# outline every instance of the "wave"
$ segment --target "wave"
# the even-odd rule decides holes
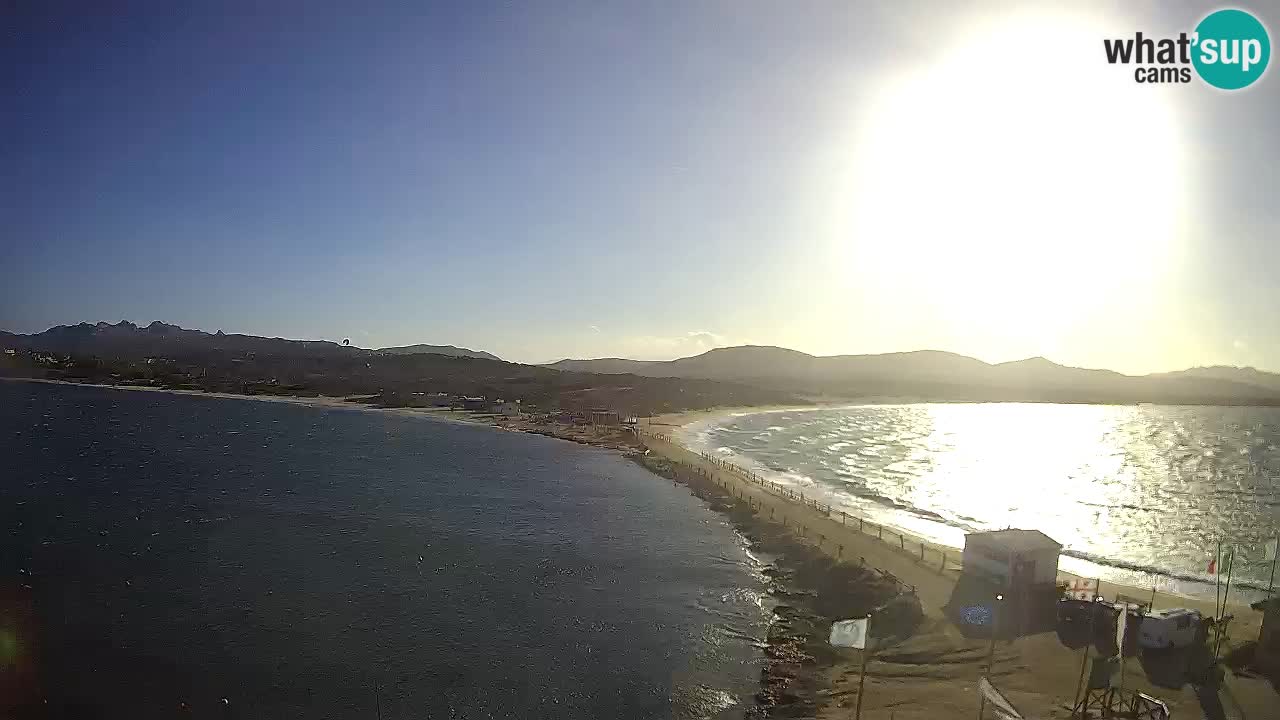
[[[860,498],[870,500],[878,504],[950,525],[947,518],[933,511],[911,505],[907,503],[903,503],[892,498],[875,492],[860,486],[850,484],[846,491],[850,494]]]
[[[1063,548],[1061,555],[1083,560],[1099,565],[1185,581],[1213,585],[1214,577],[1206,574],[1190,572],[1103,556],[1085,551]],[[1266,584],[1242,578],[1232,578],[1233,587],[1246,588],[1263,592],[1267,590]]]
[[[1089,537],[1065,538],[1083,549],[1065,549],[1062,555],[1098,565],[1103,578],[1133,584],[1127,573],[1142,573],[1195,584],[1197,595],[1214,586],[1214,576],[1203,574],[1199,561],[1179,554],[1151,557],[1138,549],[1145,536],[1157,545],[1178,537],[1270,537],[1280,522],[1280,457],[1264,456],[1242,459],[1233,451],[1236,438],[1220,436],[1220,409],[1196,409],[1196,422],[1185,428],[1175,415],[1153,410],[1132,417],[1127,410],[1104,407],[1066,410],[1057,418],[1051,405],[1038,406],[1030,417],[1018,406],[954,406],[905,414],[888,407],[830,408],[829,416],[790,414],[734,417],[732,434],[710,423],[700,437],[726,457],[786,484],[812,484],[829,494],[831,505],[867,511],[875,522],[957,544],[956,530],[970,532],[1012,525],[1023,527],[1074,527],[1099,509],[1113,512],[1113,525]],[[1030,494],[1025,486],[1015,488],[1007,505],[987,508],[973,501],[973,494],[1005,492],[1003,476],[1025,472],[1009,458],[1028,460],[1025,474],[1045,491]],[[1233,578],[1233,587],[1262,592],[1266,584],[1256,567],[1240,564],[1245,578]],[[1280,434],[1280,413],[1271,410],[1258,433],[1273,448]],[[957,502],[956,482],[966,483],[965,497]],[[911,493],[896,488],[910,482]]]
[[[1093,503],[1085,501],[1076,501],[1079,505],[1109,510],[1114,510],[1118,509],[1140,511],[1152,513],[1162,513],[1167,509],[1124,503],[1109,504],[1105,503]]]

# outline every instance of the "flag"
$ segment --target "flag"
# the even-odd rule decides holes
[[[1023,717],[1001,692],[991,684],[986,676],[979,679],[979,690],[986,699],[994,713],[999,720],[1023,720]]]
[[[1277,557],[1277,552],[1280,547],[1280,538],[1274,538],[1266,543],[1264,547],[1264,561],[1275,561]]]
[[[1118,652],[1123,657],[1123,647],[1127,624],[1128,608],[1126,604],[1120,606],[1120,612],[1117,621],[1116,642],[1119,649]]]
[[[1208,574],[1213,575],[1230,573],[1234,557],[1234,547],[1229,546],[1221,549],[1218,556],[1211,558],[1207,571]]]
[[[1068,589],[1069,595],[1074,599],[1084,601],[1090,601],[1094,600],[1097,594],[1098,586],[1098,579],[1075,578],[1070,582]]]
[[[867,635],[869,628],[869,617],[859,619],[838,621],[832,624],[829,640],[830,644],[834,646],[865,649],[867,644]]]

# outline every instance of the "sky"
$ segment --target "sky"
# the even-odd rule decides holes
[[[886,2],[346,3],[20,3],[0,28],[0,329],[32,333],[60,323],[162,320],[185,327],[385,346],[421,343],[465,345],[524,363],[575,357],[675,358],[726,345],[768,343],[822,355],[942,349],[997,362],[1042,355],[1065,364],[1141,373],[1215,364],[1249,365],[1280,372],[1280,203],[1275,202],[1280,144],[1280,79],[1273,68],[1249,89],[1228,94],[1201,83],[1142,85],[1129,67],[1107,65],[1102,39],[1189,32],[1214,3],[994,3]],[[1251,8],[1270,28],[1280,27],[1280,9],[1260,2]]]

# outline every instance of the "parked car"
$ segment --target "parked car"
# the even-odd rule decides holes
[[[1152,649],[1166,649],[1188,647],[1196,642],[1202,622],[1202,616],[1198,611],[1182,608],[1173,608],[1145,614],[1141,621],[1139,641],[1143,648]]]

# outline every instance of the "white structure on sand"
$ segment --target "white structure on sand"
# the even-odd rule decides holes
[[[984,576],[1001,586],[1012,589],[1055,583],[1057,579],[1059,555],[1063,545],[1038,530],[1008,529],[1004,530],[966,534],[963,555],[964,572]]]

